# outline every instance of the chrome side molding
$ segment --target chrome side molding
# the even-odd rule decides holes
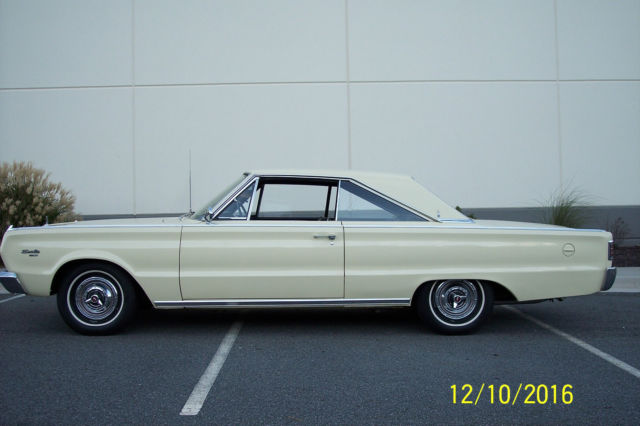
[[[207,300],[164,301],[155,301],[154,305],[158,308],[192,307],[209,308],[222,308],[245,307],[268,308],[293,307],[345,307],[349,306],[370,307],[393,306],[409,306],[412,301],[408,298],[394,298],[390,299],[229,299]]]

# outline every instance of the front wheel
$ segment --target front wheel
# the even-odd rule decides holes
[[[415,302],[418,315],[423,322],[435,331],[446,334],[460,334],[470,332],[478,328],[491,312],[493,301],[493,292],[490,286],[479,281],[454,279],[438,281],[423,285],[416,294]]]
[[[66,323],[74,330],[83,334],[108,334],[116,332],[124,326],[132,317],[136,307],[136,294],[134,286],[129,277],[119,269],[110,265],[98,263],[94,264],[84,264],[73,269],[65,276],[57,295],[57,301],[59,312]]]

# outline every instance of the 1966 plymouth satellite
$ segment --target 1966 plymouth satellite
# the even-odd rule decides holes
[[[5,233],[0,250],[8,271],[1,273],[0,281],[10,292],[41,296],[56,294],[60,315],[71,328],[83,334],[105,334],[120,330],[131,318],[140,301],[158,308],[205,307],[227,308],[236,307],[414,306],[421,320],[437,332],[458,333],[473,331],[489,316],[493,303],[513,303],[591,294],[612,287],[616,269],[611,267],[611,233],[597,230],[580,230],[536,224],[472,220],[449,206],[407,176],[361,172],[285,171],[255,171],[246,174],[197,212],[177,218],[90,221],[12,229]]]

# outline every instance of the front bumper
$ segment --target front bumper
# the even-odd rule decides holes
[[[0,282],[8,292],[13,293],[26,294],[16,274],[11,272],[3,271],[0,274]]]
[[[609,267],[606,272],[605,278],[601,287],[601,291],[605,291],[610,289],[612,286],[615,280],[617,271],[615,267]]]

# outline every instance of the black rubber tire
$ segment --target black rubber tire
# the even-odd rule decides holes
[[[418,289],[415,296],[414,304],[419,317],[424,324],[434,331],[443,334],[466,334],[474,331],[491,315],[493,304],[493,291],[491,286],[480,281],[474,280],[459,279],[455,280],[441,280],[425,284]],[[454,300],[462,303],[458,306],[453,305]]]
[[[127,274],[118,268],[108,264],[100,263],[86,263],[73,268],[63,279],[57,294],[57,303],[60,314],[69,327],[82,334],[95,335],[112,334],[122,329],[132,318],[138,305],[135,285]]]

